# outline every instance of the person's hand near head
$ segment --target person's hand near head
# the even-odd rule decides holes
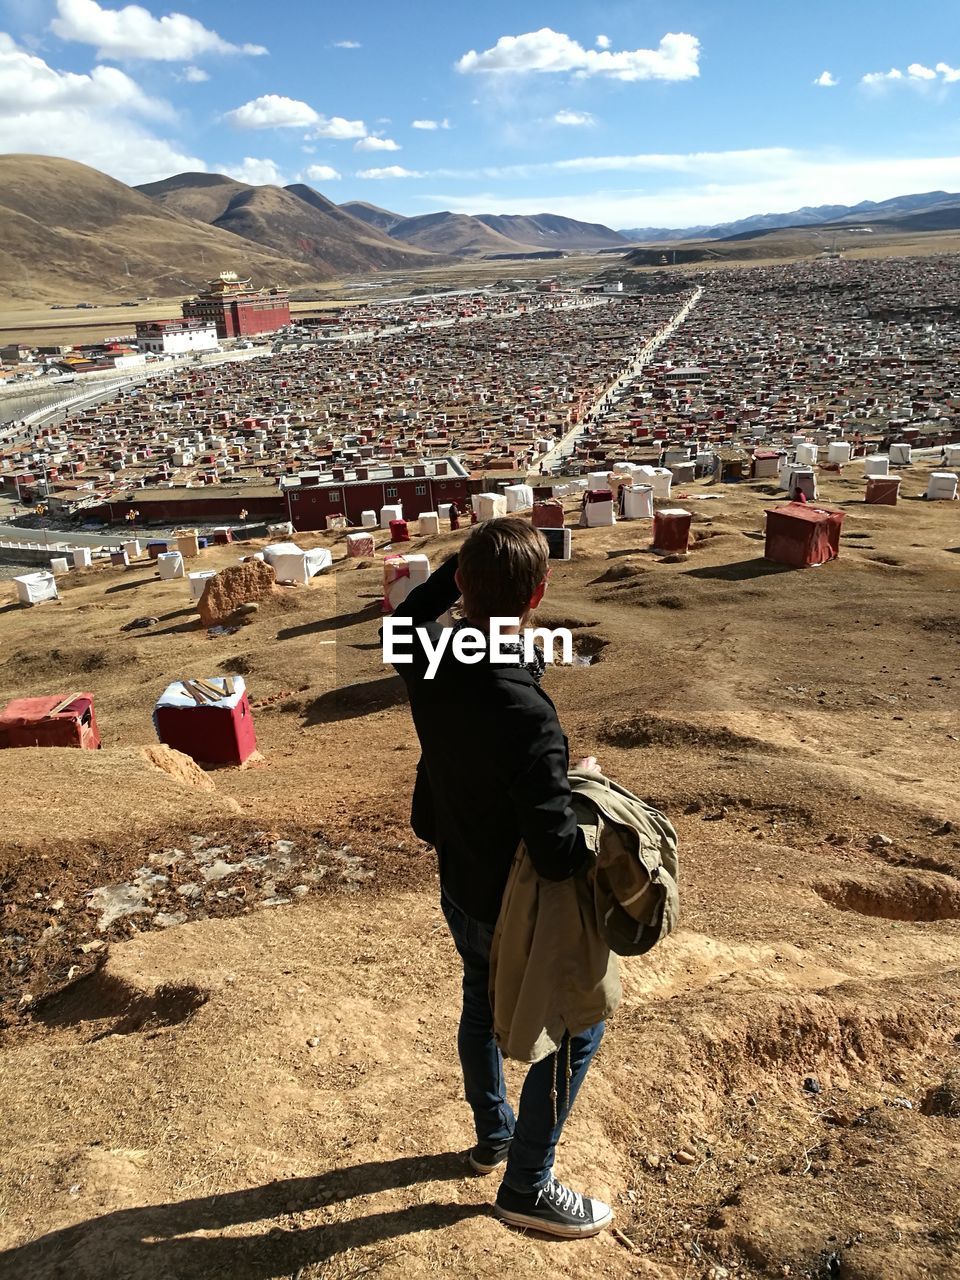
[[[595,773],[599,775],[602,771],[598,762],[597,758],[591,755],[580,759],[577,763],[577,768],[584,771]]]

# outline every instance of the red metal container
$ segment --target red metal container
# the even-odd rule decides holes
[[[246,689],[232,698],[225,698],[223,704],[216,703],[175,705],[169,703],[179,701],[178,691],[182,686],[173,685],[168,688],[157,704],[154,713],[154,723],[161,742],[189,756],[201,765],[240,765],[256,751],[257,747],[252,713]],[[242,687],[240,677],[234,677],[236,685]]]
[[[535,502],[532,509],[532,525],[537,528],[564,528],[564,512],[562,504],[556,498]]]
[[[897,476],[889,476],[887,477],[868,477],[866,481],[865,502],[868,504],[897,506],[901,477]]]
[[[794,567],[809,567],[819,565],[838,558],[843,513],[800,503],[791,503],[767,511],[765,560]]]
[[[693,514],[682,509],[662,509],[654,513],[653,538],[653,549],[655,554],[687,554],[690,530]]]
[[[29,747],[68,747],[92,750],[99,749],[101,743],[94,712],[93,695],[89,693],[69,695],[14,699],[0,713],[0,748]]]

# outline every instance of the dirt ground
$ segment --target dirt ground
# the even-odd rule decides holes
[[[898,508],[864,506],[861,465],[821,477],[822,500],[845,511],[841,560],[811,571],[785,571],[762,560],[762,511],[782,499],[763,483],[682,489],[670,503],[693,509],[695,542],[687,560],[671,563],[651,556],[648,521],[574,532],[574,560],[554,566],[540,621],[570,626],[593,665],[551,668],[545,677],[576,755],[595,753],[608,773],[666,810],[681,835],[683,927],[647,958],[623,962],[625,1001],[611,1023],[560,1147],[558,1174],[615,1205],[617,1230],[571,1245],[513,1232],[490,1217],[494,1180],[467,1176],[462,1154],[472,1141],[455,1055],[457,959],[439,913],[434,862],[406,826],[417,750],[399,681],[381,665],[378,565],[345,560],[342,535],[303,535],[301,545],[331,545],[335,572],[277,597],[230,635],[200,630],[184,582],[160,582],[150,564],[72,574],[59,604],[0,607],[0,696],[93,690],[105,747],[80,777],[61,752],[5,752],[0,780],[15,819],[1,851],[5,1028],[0,1034],[0,1278],[338,1280],[362,1276],[634,1277],[704,1280],[762,1277],[881,1280],[960,1277],[960,801],[960,504],[922,502],[929,465],[906,469]],[[173,678],[242,673],[251,693],[262,764],[208,775],[215,790],[144,759],[155,698]],[[142,909],[108,919],[118,883],[142,893]],[[438,562],[462,535],[447,533],[417,545]],[[228,546],[204,554],[205,568],[236,562]]]

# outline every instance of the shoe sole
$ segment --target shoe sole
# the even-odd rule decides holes
[[[507,1156],[505,1155],[493,1164],[485,1164],[478,1161],[471,1152],[468,1156],[468,1162],[473,1171],[481,1175],[489,1175],[506,1163]]]
[[[615,1216],[612,1210],[604,1217],[581,1227],[549,1222],[535,1216],[507,1210],[495,1204],[494,1211],[496,1216],[509,1225],[567,1239],[577,1239],[588,1238],[598,1234],[611,1224]]]

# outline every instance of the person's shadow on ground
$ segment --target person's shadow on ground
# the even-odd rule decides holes
[[[270,1225],[270,1220],[286,1214],[301,1213],[354,1198],[422,1183],[461,1180],[469,1175],[462,1152],[361,1164],[309,1178],[287,1179],[243,1190],[178,1202],[119,1210],[48,1234],[27,1244],[0,1253],[0,1278],[12,1280],[220,1280],[265,1280],[296,1275],[301,1268],[321,1263],[343,1252],[412,1233],[449,1226],[467,1218],[489,1213],[488,1205],[430,1202],[304,1228]],[[261,1224],[257,1234],[227,1234],[230,1227],[253,1222]],[[219,1235],[190,1235],[196,1232],[224,1232]]]

